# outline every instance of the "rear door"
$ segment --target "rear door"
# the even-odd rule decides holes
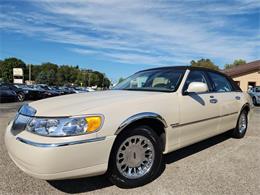
[[[240,109],[240,103],[242,99],[241,98],[242,93],[236,90],[233,85],[228,78],[223,75],[216,72],[213,72],[209,71],[208,74],[213,86],[214,93],[214,97],[217,99],[220,106],[220,123],[219,132],[223,132],[231,129],[235,127]]]
[[[212,136],[218,133],[219,129],[219,122],[220,106],[219,102],[215,99],[213,94],[212,87],[205,71],[195,70],[191,70],[185,82],[183,89],[183,93],[180,99],[180,124],[175,128],[179,130],[180,138],[180,147],[186,146]],[[198,93],[184,94],[185,90],[187,90],[188,86],[191,82],[202,82],[207,84],[209,89],[207,93]]]

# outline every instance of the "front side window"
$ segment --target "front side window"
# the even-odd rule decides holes
[[[207,82],[207,80],[205,75],[202,71],[192,70],[189,74],[185,82],[184,86],[183,91],[186,91],[187,90],[190,83],[193,82],[202,82],[208,85]],[[209,86],[208,87],[209,89]]]
[[[113,89],[118,90],[131,90],[150,91],[160,91],[171,92],[176,91],[178,87],[185,72],[185,70],[173,70],[153,69],[155,70],[150,70],[139,72],[131,76],[114,87]]]
[[[9,87],[2,85],[0,85],[0,89],[3,90],[9,90]]]
[[[227,78],[219,74],[211,72],[208,72],[209,75],[213,83],[214,87],[214,91],[219,92],[227,92],[232,91],[232,86],[230,82],[229,82]]]

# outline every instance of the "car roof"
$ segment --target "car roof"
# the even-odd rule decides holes
[[[227,77],[227,75],[222,72],[215,70],[203,67],[186,66],[165,66],[163,67],[159,67],[148,69],[146,69],[138,72],[141,72],[155,70],[188,70],[186,69],[190,70],[193,70],[208,71],[217,73],[223,75]]]

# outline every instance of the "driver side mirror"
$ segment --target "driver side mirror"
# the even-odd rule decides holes
[[[201,93],[208,92],[208,88],[207,84],[206,84],[202,82],[191,82],[188,87],[189,88],[185,91],[187,95],[187,93]]]

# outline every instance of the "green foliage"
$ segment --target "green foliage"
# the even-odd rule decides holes
[[[219,70],[219,67],[213,63],[210,59],[205,59],[203,58],[197,61],[192,60],[191,62],[191,66],[198,67],[203,67],[215,70]]]
[[[52,85],[60,85],[60,86],[73,84],[77,85],[88,86],[95,86],[105,88],[109,88],[110,84],[110,80],[104,74],[99,72],[86,69],[80,69],[79,66],[64,65],[60,66],[49,62],[38,65],[30,64],[31,68],[31,79],[38,83]],[[29,80],[29,66],[19,59],[13,58],[8,58],[3,61],[0,60],[0,78],[5,82],[12,82],[13,68],[23,68],[25,80]]]
[[[120,83],[125,80],[123,77],[120,77],[118,83]]]
[[[52,69],[48,70],[50,71],[44,70],[42,70],[38,75],[36,79],[36,82],[42,84],[54,85],[56,84],[56,80],[55,71]]]
[[[236,59],[238,60],[233,60],[235,61],[231,64],[225,64],[224,69],[227,69],[235,67],[246,63],[246,61],[242,59]]]
[[[9,58],[4,59],[6,60],[1,61],[0,66],[0,76],[4,82],[12,82],[13,80],[13,68],[22,68],[24,72],[26,67],[26,66],[24,62],[22,60],[13,57]]]

